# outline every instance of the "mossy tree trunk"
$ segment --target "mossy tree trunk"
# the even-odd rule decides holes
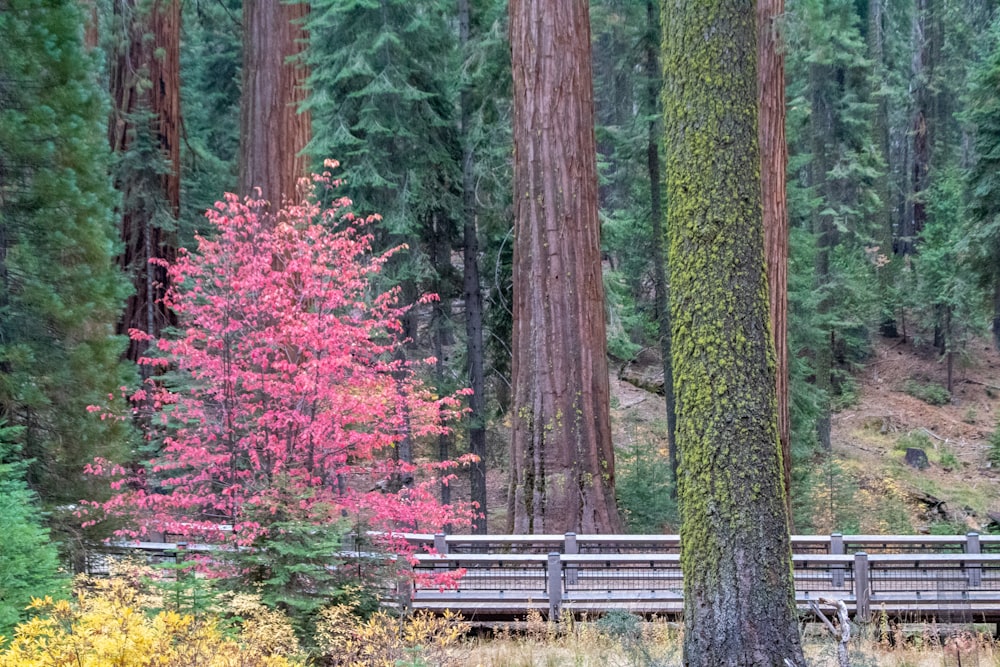
[[[597,206],[597,180],[589,16],[587,0],[511,0],[510,27],[514,87],[515,201],[513,377],[511,480],[508,527],[516,533],[613,532],[622,528],[614,497],[614,460],[610,434],[609,383],[606,353],[604,301]]]
[[[677,437],[681,452],[679,481],[685,610],[684,665],[695,667],[804,665],[797,625],[777,422],[774,353],[771,339],[764,252],[757,117],[757,25],[753,0],[663,0],[662,7],[668,225],[674,377],[677,403]]]

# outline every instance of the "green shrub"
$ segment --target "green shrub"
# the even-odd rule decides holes
[[[0,635],[10,637],[15,625],[26,618],[25,611],[32,598],[56,594],[66,581],[59,576],[57,550],[50,540],[48,530],[42,525],[37,499],[24,480],[26,462],[13,460],[14,446],[10,444],[17,430],[0,423]]]
[[[1000,423],[998,423],[997,427],[990,436],[988,442],[989,448],[988,453],[988,457],[991,463],[995,465],[1000,465]]]
[[[911,431],[899,437],[895,444],[895,449],[902,451],[911,448],[921,449],[925,451],[932,448],[933,444],[927,435],[918,431]]]
[[[935,383],[920,383],[914,380],[908,380],[904,386],[904,392],[931,405],[938,406],[948,405],[951,401],[951,395],[947,389]]]

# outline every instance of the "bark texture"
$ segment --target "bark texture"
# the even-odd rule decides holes
[[[175,324],[175,317],[161,302],[169,282],[165,268],[150,263],[150,259],[175,260],[177,242],[173,224],[179,214],[180,198],[180,0],[158,0],[148,5],[129,0],[115,5],[115,25],[122,29],[110,74],[110,89],[114,106],[109,129],[109,141],[112,151],[121,158],[115,186],[122,194],[120,233],[124,248],[117,261],[136,289],[128,300],[117,331],[122,334],[134,329],[158,336],[164,327]],[[134,361],[144,354],[146,343],[131,341],[126,356]]]
[[[614,497],[614,456],[610,435],[609,392],[597,198],[596,153],[588,7],[587,0],[512,0],[510,7],[514,91],[515,199],[512,475],[508,526],[514,533],[613,532],[622,528]]]
[[[311,126],[309,112],[298,112],[306,94],[307,69],[301,58],[306,42],[306,33],[301,24],[308,12],[308,3],[288,3],[281,0],[246,0],[243,11],[243,44],[244,48],[239,171],[239,189],[242,194],[256,196],[253,188],[260,188],[262,198],[278,207],[285,200],[298,201],[304,193],[297,191],[298,180],[308,175],[309,163],[304,150],[310,138]]]
[[[769,294],[771,327],[775,348],[778,427],[781,446],[784,489],[789,518],[791,522],[791,434],[789,400],[788,292],[788,246],[789,242],[786,179],[788,152],[785,134],[784,52],[777,23],[784,12],[784,0],[757,0],[758,43],[759,136],[761,156],[761,182],[766,260]]]
[[[757,26],[753,0],[663,0],[663,51],[669,253],[674,376],[677,405],[677,437],[681,452],[679,483],[685,610],[684,664],[693,667],[781,667],[804,664],[797,625],[777,423],[774,358],[769,323],[761,197],[757,117]]]

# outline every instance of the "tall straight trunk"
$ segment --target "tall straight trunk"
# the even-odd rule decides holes
[[[769,325],[758,138],[757,24],[753,0],[662,0],[666,166],[673,354],[680,448],[681,560],[684,582],[684,664],[688,667],[780,667],[804,665],[797,622],[777,420],[774,350]]]
[[[677,493],[676,484],[678,469],[678,456],[676,438],[676,412],[671,354],[671,340],[669,306],[669,283],[664,253],[666,243],[661,196],[662,189],[658,134],[660,130],[656,121],[652,119],[648,125],[647,144],[647,167],[650,183],[650,200],[651,226],[653,237],[654,293],[661,347],[668,436],[668,459],[674,481],[673,496]],[[656,28],[660,23],[654,0],[646,0],[647,21],[652,34],[646,43],[645,64],[648,80],[647,97],[651,110],[660,111],[659,96],[662,82],[657,49]]]
[[[600,232],[597,208],[597,179],[589,16],[587,0],[511,0],[510,27],[514,89],[514,202],[515,207],[512,442],[509,528],[515,533],[614,532],[622,529],[614,495],[614,454],[610,434],[609,380],[606,353],[605,306],[600,254]]]
[[[931,114],[932,94],[929,84],[931,73],[930,4],[929,0],[915,0],[912,30],[911,88],[914,106],[909,133],[909,160],[907,166],[909,174],[909,185],[906,209],[895,245],[896,253],[906,256],[916,253],[917,240],[926,222],[926,191],[928,187],[932,144],[929,121]]]
[[[759,136],[761,156],[761,182],[766,260],[769,294],[771,328],[776,354],[776,382],[779,438],[781,446],[784,489],[789,518],[791,522],[791,437],[789,399],[788,297],[788,248],[789,240],[786,183],[788,152],[785,134],[785,91],[783,50],[777,25],[784,11],[784,0],[758,0],[757,9],[758,35],[758,54]]]
[[[474,534],[487,534],[486,442],[486,419],[482,297],[479,267],[479,248],[475,197],[473,141],[471,135],[472,102],[470,86],[466,81],[460,93],[460,136],[462,144],[463,234],[463,298],[465,306],[466,348],[469,386],[473,392],[469,399],[470,413],[467,418],[470,453],[478,458],[470,467],[470,500],[478,505],[478,511],[472,527]],[[460,44],[464,54],[468,52],[470,38],[470,0],[458,0]]]
[[[817,306],[817,314],[821,317],[824,327],[830,327],[827,321],[832,304],[830,291],[831,273],[830,259],[835,242],[835,229],[833,216],[828,210],[834,198],[829,174],[830,166],[828,160],[829,146],[828,142],[833,140],[833,111],[829,100],[824,92],[824,85],[831,74],[830,67],[814,63],[809,70],[811,94],[810,130],[813,138],[811,172],[811,179],[817,193],[822,199],[813,214],[813,230],[817,246],[815,258],[815,280],[820,296]],[[831,381],[833,358],[831,331],[827,328],[813,355],[816,388],[821,392],[820,413],[816,421],[817,439],[824,450],[831,449],[831,407],[832,385]]]
[[[307,36],[302,25],[310,5],[279,0],[246,0],[243,11],[243,55],[240,146],[239,157],[239,189],[241,194],[257,197],[255,188],[260,188],[260,196],[277,208],[286,199],[295,202],[304,194],[297,189],[299,179],[308,175],[309,163],[304,150],[310,138],[311,126],[309,112],[299,112],[299,107],[305,98],[308,71],[302,59]]]
[[[175,222],[180,208],[180,0],[157,0],[148,6],[129,0],[115,5],[115,25],[122,30],[111,69],[110,88],[114,106],[109,127],[109,141],[112,151],[119,156],[132,152],[133,158],[122,160],[116,179],[116,186],[122,193],[120,229],[123,251],[118,260],[120,266],[132,279],[136,291],[128,299],[118,330],[123,334],[134,329],[157,337],[165,327],[176,324],[174,315],[161,302],[169,283],[165,268],[151,260],[174,261],[176,254]],[[145,353],[147,343],[133,339],[125,355],[134,362]]]
[[[435,278],[434,292],[439,296],[432,306],[431,324],[435,363],[435,382],[439,391],[445,391],[447,381],[446,362],[446,347],[453,342],[451,327],[451,317],[452,311],[450,278],[452,273],[451,256],[452,245],[451,222],[446,216],[438,212],[430,213],[428,234],[430,259]],[[438,460],[444,462],[451,460],[451,451],[452,437],[450,433],[440,433],[438,437]],[[449,483],[443,481],[440,485],[440,500],[443,505],[451,504],[451,488]]]

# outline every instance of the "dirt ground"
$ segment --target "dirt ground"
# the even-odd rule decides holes
[[[930,345],[915,347],[911,342],[876,337],[871,355],[855,375],[857,402],[832,415],[832,451],[840,463],[876,487],[890,477],[912,498],[939,500],[945,503],[941,516],[928,516],[928,508],[915,500],[912,505],[913,523],[920,530],[932,520],[964,521],[972,530],[988,527],[991,512],[1000,519],[1000,490],[996,486],[1000,471],[988,459],[989,441],[1000,417],[1000,357],[988,339],[976,339],[954,360],[952,402],[941,406],[933,406],[903,391],[908,383],[946,385],[946,364]],[[658,354],[647,350],[634,365],[612,364],[610,369],[613,439],[618,449],[636,445],[653,446],[666,455],[664,396],[639,388],[636,384],[651,387],[663,383]],[[490,532],[503,532],[506,527],[507,478],[506,453],[510,435],[507,424],[494,424],[489,434],[488,486]],[[930,466],[922,471],[903,465],[902,438],[915,434],[926,447]],[[455,498],[467,497],[468,483],[464,474],[454,484]]]

